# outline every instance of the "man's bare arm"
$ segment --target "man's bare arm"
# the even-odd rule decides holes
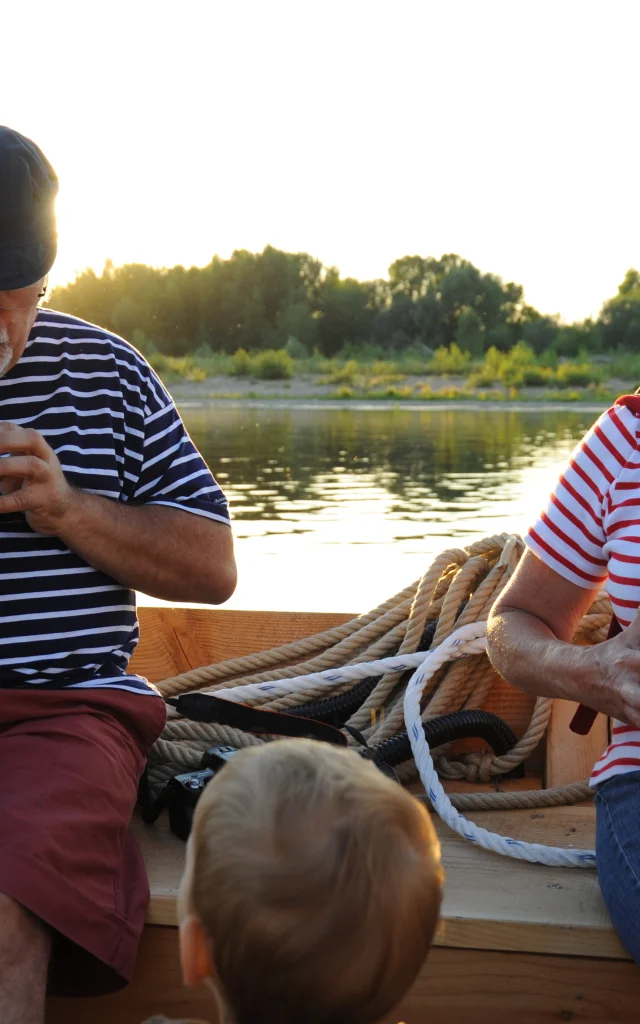
[[[220,604],[230,597],[236,586],[236,571],[231,530],[227,525],[186,511],[165,506],[124,504],[74,488],[67,482],[55,453],[39,433],[6,423],[0,423],[0,454],[8,454],[10,458],[0,459],[0,513],[23,512],[32,528],[38,533],[57,536],[73,551],[95,568],[108,574],[122,584],[165,600]]]
[[[99,496],[76,490],[72,507],[58,534],[67,546],[91,565],[129,587],[165,600],[220,604],[232,596],[236,583],[236,570],[231,529],[226,525],[182,510],[164,506],[120,504]]]

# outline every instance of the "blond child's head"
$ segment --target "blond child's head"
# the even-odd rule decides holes
[[[442,879],[438,844],[428,813],[414,798],[356,753],[313,741],[283,740],[239,752],[206,789],[197,807],[180,902],[183,971],[189,985],[209,978],[237,1024],[373,1024],[394,1008],[414,980],[429,950],[438,916]]]

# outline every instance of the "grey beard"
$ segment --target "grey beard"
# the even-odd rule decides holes
[[[0,379],[4,376],[8,369],[13,357],[13,350],[11,346],[7,328],[3,326],[0,329]]]

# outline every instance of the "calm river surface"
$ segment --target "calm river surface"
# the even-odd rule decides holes
[[[597,416],[596,411],[562,410],[373,409],[190,408],[180,409],[189,430],[230,500],[234,522],[240,582],[229,607],[360,612],[368,609],[422,575],[437,552],[450,545],[463,546],[476,538],[502,531],[522,532],[541,508],[568,454]]]

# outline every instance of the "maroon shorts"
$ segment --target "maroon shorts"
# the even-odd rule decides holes
[[[149,897],[148,883],[142,856],[128,828],[147,752],[165,725],[165,704],[159,697],[114,689],[37,691],[0,690],[0,889],[51,927],[54,937],[49,990],[58,994],[101,994],[124,986],[131,976]]]

